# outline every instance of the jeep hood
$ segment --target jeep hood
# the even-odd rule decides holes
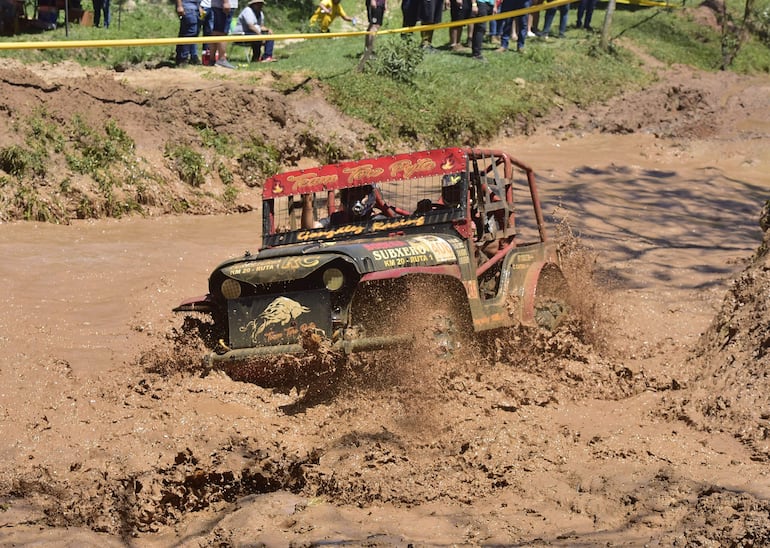
[[[294,245],[263,249],[256,255],[249,255],[223,263],[217,270],[226,276],[247,283],[257,285],[305,278],[328,263],[340,259],[354,265],[359,274],[413,267],[426,267],[453,264],[457,264],[459,256],[468,257],[461,238],[444,234],[404,235],[397,238],[380,238],[339,242],[315,242],[311,244]]]

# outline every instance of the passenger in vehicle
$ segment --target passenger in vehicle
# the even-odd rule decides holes
[[[311,228],[326,228],[332,226],[338,226],[353,222],[360,222],[373,218],[373,211],[376,204],[375,190],[373,185],[365,185],[357,187],[339,189],[340,209],[327,217],[314,220],[311,194],[302,195],[302,227],[306,229]]]
[[[462,206],[461,202],[463,193],[462,174],[445,174],[442,178],[441,197],[438,202],[434,202],[430,199],[423,199],[418,202],[415,214],[423,214],[431,211],[458,208]]]

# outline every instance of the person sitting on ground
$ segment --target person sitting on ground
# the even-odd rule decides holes
[[[355,25],[356,21],[354,17],[349,17],[345,12],[339,0],[321,0],[310,20],[310,25],[311,29],[317,28],[322,32],[329,32],[329,27],[335,18],[339,17],[342,19]]]
[[[302,227],[306,229],[313,228],[325,228],[344,225],[353,222],[360,222],[374,218],[374,208],[376,204],[375,190],[373,185],[364,185],[359,187],[345,188],[339,190],[340,202],[340,208],[328,217],[322,218],[317,221],[314,220],[313,211],[312,194],[302,194]]]
[[[264,25],[265,16],[263,10],[264,0],[250,0],[246,8],[243,9],[239,15],[233,32],[234,34],[255,35],[272,34],[272,31]],[[254,41],[250,43],[252,50],[252,62],[269,62],[273,60],[274,40],[266,40],[264,43],[264,56],[262,53],[263,41]]]

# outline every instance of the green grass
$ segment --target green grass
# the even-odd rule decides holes
[[[399,35],[377,37],[378,58],[362,73],[355,70],[364,45],[363,36],[308,40],[277,45],[279,63],[242,67],[258,76],[260,71],[297,72],[311,75],[328,86],[328,98],[347,113],[371,123],[379,133],[366,137],[371,149],[396,148],[405,142],[418,146],[441,146],[451,144],[479,144],[493,137],[502,125],[523,130],[556,105],[571,104],[584,105],[645,84],[651,77],[622,45],[625,40],[665,63],[682,63],[708,70],[717,70],[739,34],[733,26],[728,34],[698,23],[683,10],[619,5],[613,21],[611,46],[606,52],[599,47],[599,36],[570,27],[565,40],[528,40],[525,54],[493,52],[493,44],[485,44],[486,65],[473,61],[468,54],[454,54],[445,50],[436,55],[424,55],[414,47],[405,46]],[[135,9],[118,12],[118,2],[114,3],[111,29],[98,29],[72,25],[68,37],[63,28],[43,33],[18,35],[2,41],[51,40],[84,40],[102,38],[175,37],[179,24],[171,2],[140,3]],[[11,56],[27,62],[73,59],[82,63],[103,65],[168,63],[173,57],[173,46],[157,47],[0,51],[0,55]],[[733,61],[731,69],[745,73],[770,71],[770,0],[756,0],[750,22],[750,33]],[[305,27],[316,3],[311,0],[289,0],[266,4],[267,23],[278,32],[294,33]],[[342,0],[347,13],[363,21],[358,28],[365,28],[364,3],[360,0]],[[728,18],[731,25],[742,25],[743,0],[728,0]],[[240,153],[227,142],[217,142],[202,133],[205,145],[233,158]],[[400,7],[392,2],[383,29],[399,28],[401,21]],[[326,158],[335,158],[334,143],[310,143]],[[449,42],[446,28],[435,32],[434,45],[441,48]],[[594,15],[594,28],[601,28],[606,4],[602,3]],[[331,31],[353,30],[349,24],[337,19],[332,26]],[[574,23],[576,14],[573,6],[569,20]]]

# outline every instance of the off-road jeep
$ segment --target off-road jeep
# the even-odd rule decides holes
[[[500,150],[449,148],[352,161],[283,173],[266,179],[263,189],[262,246],[258,252],[223,262],[210,274],[208,295],[181,303],[174,311],[210,314],[218,343],[207,358],[216,363],[267,355],[303,353],[300,335],[309,329],[327,339],[333,347],[348,353],[408,345],[419,334],[411,318],[439,311],[457,329],[479,332],[518,324],[550,326],[563,311],[566,282],[560,268],[556,244],[547,238],[533,170]],[[417,302],[417,310],[406,314],[411,302]]]

